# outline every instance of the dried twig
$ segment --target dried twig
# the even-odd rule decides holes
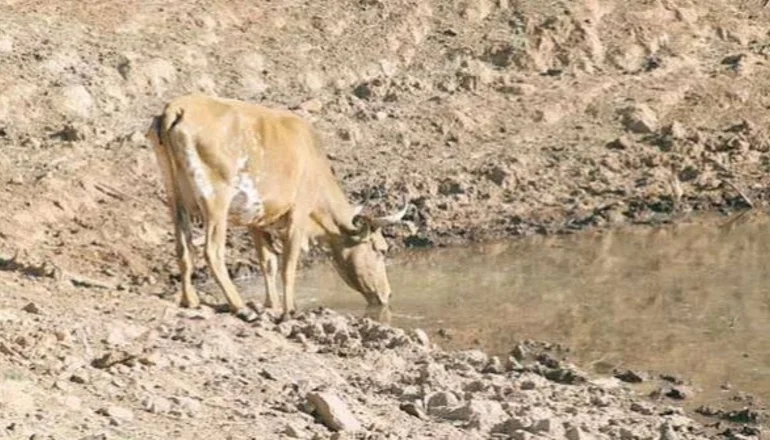
[[[752,210],[755,207],[753,203],[743,191],[735,184],[731,181],[729,180],[725,180],[725,182],[733,188],[749,206]]]

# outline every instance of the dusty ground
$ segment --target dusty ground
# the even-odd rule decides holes
[[[38,320],[9,321],[15,330],[38,325],[41,338],[65,316],[87,320],[106,332],[113,318],[109,307],[134,311],[134,319],[152,327],[162,305],[142,307],[148,293],[171,292],[176,272],[170,227],[154,160],[141,134],[167,99],[192,89],[292,108],[308,117],[319,128],[335,169],[351,199],[383,210],[393,208],[405,193],[418,208],[409,225],[388,232],[395,247],[459,244],[481,239],[666,220],[679,211],[739,209],[766,200],[768,150],[770,11],[761,0],[707,1],[419,1],[338,0],[331,2],[176,2],[31,1],[4,0],[0,20],[0,255],[17,259],[3,265],[7,286],[2,306],[18,313],[22,296],[47,310]],[[232,335],[239,325],[219,317],[200,321],[183,320],[193,340],[203,340],[204,330]],[[117,404],[126,396],[99,383],[108,376],[97,374],[98,393],[76,384],[84,409],[101,399]],[[243,343],[270,349],[284,346],[288,353],[305,353],[270,332],[258,339],[250,333]],[[252,257],[243,233],[232,233],[231,268]],[[8,355],[0,360],[25,359],[19,374],[40,386],[41,371],[30,370],[33,357]],[[147,414],[158,427],[182,430],[185,422]],[[136,420],[113,429],[141,430],[145,414],[135,408]],[[140,390],[126,377],[113,387],[133,395]],[[268,419],[248,417],[230,426],[256,426]],[[243,387],[232,372],[220,387]],[[98,290],[69,291],[70,281]],[[261,368],[256,358],[246,357],[255,372]],[[202,434],[212,419],[204,418],[197,432]],[[154,376],[152,368],[139,366],[137,371]],[[262,383],[248,375],[249,387]],[[104,302],[105,290],[117,305]]]
[[[431,342],[424,332],[395,329],[370,320],[343,316],[328,310],[311,310],[293,321],[276,324],[273,316],[263,313],[258,324],[246,324],[227,314],[216,314],[207,308],[197,311],[182,310],[158,298],[64,287],[53,282],[30,282],[3,273],[0,283],[5,298],[0,313],[2,376],[0,383],[0,438],[29,439],[105,439],[215,438],[244,439],[293,438],[405,439],[410,438],[475,439],[496,438],[531,439],[656,439],[757,438],[754,424],[703,426],[677,407],[676,396],[688,388],[674,385],[660,388],[658,401],[650,400],[617,378],[591,377],[559,358],[558,350],[535,344],[517,346],[506,360],[474,350],[447,353]],[[332,406],[346,430],[339,436],[314,399],[313,393],[327,393],[340,399]],[[78,296],[81,307],[73,307],[71,297]]]

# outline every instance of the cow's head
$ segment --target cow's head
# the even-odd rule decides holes
[[[410,205],[406,204],[402,210],[392,215],[381,217],[372,217],[362,214],[362,207],[355,207],[350,223],[352,227],[341,228],[341,235],[332,246],[332,254],[334,266],[347,285],[363,294],[368,304],[373,305],[388,305],[391,290],[385,267],[385,254],[388,249],[388,245],[381,232],[382,227],[400,222],[406,213]]]

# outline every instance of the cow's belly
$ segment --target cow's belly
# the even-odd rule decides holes
[[[246,173],[241,173],[234,179],[233,188],[234,194],[230,204],[228,215],[231,222],[235,224],[244,225],[258,221],[265,214],[264,202],[258,190],[254,179]]]

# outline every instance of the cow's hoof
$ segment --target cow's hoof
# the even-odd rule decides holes
[[[250,323],[255,321],[260,317],[255,311],[245,307],[239,310],[235,313],[236,317],[245,322]]]
[[[199,299],[195,300],[188,300],[183,298],[179,301],[178,305],[182,308],[193,309],[199,309],[201,306],[201,302]]]
[[[282,323],[293,319],[297,316],[297,312],[294,310],[293,310],[286,312],[282,313],[278,321],[278,323]]]

